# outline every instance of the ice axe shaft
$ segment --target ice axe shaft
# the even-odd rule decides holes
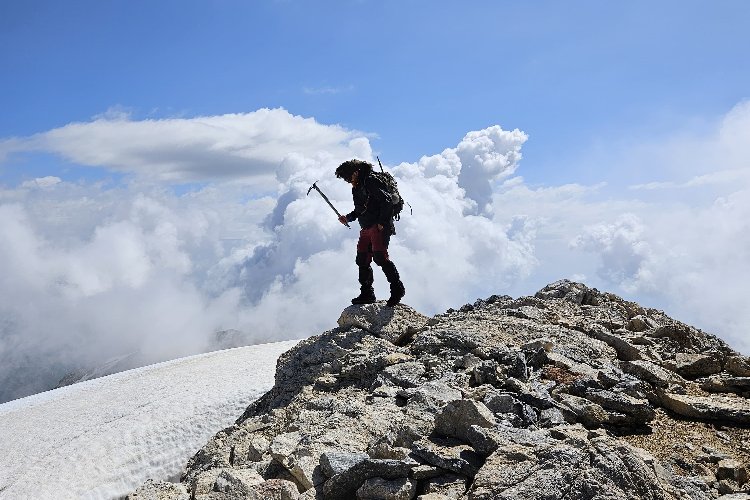
[[[317,181],[308,189],[307,196],[313,188],[318,192],[340,219],[342,216],[330,201],[326,195],[317,187]],[[347,222],[343,223],[349,228],[351,227]]]

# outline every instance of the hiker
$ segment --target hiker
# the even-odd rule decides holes
[[[376,301],[373,285],[374,279],[371,264],[372,260],[382,269],[390,286],[390,297],[385,305],[392,307],[399,303],[405,294],[405,289],[395,265],[389,258],[387,249],[391,235],[395,234],[392,199],[388,186],[373,174],[373,165],[364,161],[354,159],[342,163],[336,170],[336,176],[351,184],[354,204],[354,210],[348,214],[340,216],[339,221],[344,224],[358,220],[361,227],[357,248],[356,263],[359,269],[360,295],[351,300],[352,304],[368,304]]]

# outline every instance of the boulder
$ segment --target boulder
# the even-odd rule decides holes
[[[337,451],[329,451],[321,454],[320,463],[324,474],[329,478],[342,473],[347,470],[350,469],[359,463],[370,458],[367,453],[352,453]]]
[[[323,488],[324,496],[327,500],[347,500],[355,497],[357,491],[367,479],[378,477],[384,479],[391,479],[408,478],[411,465],[405,462],[396,460],[368,459],[359,462],[349,468],[332,477],[325,483]]]
[[[430,464],[452,472],[465,476],[474,477],[483,461],[480,455],[476,453],[472,447],[456,440],[433,437],[420,440],[414,443],[412,450],[414,454]]]
[[[648,330],[657,326],[651,319],[646,316],[639,315],[630,319],[626,327],[629,330],[635,332],[642,332]]]
[[[726,371],[730,374],[739,377],[750,377],[750,357],[740,355],[728,356],[725,366]]]
[[[261,483],[248,486],[244,493],[239,498],[246,500],[298,500],[300,497],[297,487],[293,482],[281,479],[270,479]]]
[[[740,486],[746,483],[748,479],[748,473],[746,468],[741,464],[735,460],[729,459],[724,459],[719,462],[716,474],[717,479],[729,479],[734,481]]]
[[[377,477],[367,479],[357,491],[357,500],[411,500],[416,495],[416,482],[407,478],[401,478],[392,480]]]
[[[734,377],[722,374],[718,375],[713,375],[701,381],[701,387],[708,392],[732,392],[742,394],[750,392],[750,377]]]
[[[720,421],[745,425],[750,424],[750,402],[745,399],[723,396],[716,396],[710,397],[682,395],[660,391],[659,395],[662,406],[678,414],[685,417],[703,420]]]
[[[423,488],[425,493],[429,495],[440,495],[439,498],[448,499],[457,499],[462,498],[467,489],[467,485],[470,481],[467,477],[457,474],[447,473],[427,480],[423,482]]]
[[[525,454],[507,454],[505,450],[499,449],[489,457],[475,478],[468,493],[469,500],[537,500],[563,498],[604,498],[613,500],[648,499],[652,500],[668,498],[664,494],[655,473],[629,446],[616,442],[610,443],[607,438],[597,438],[588,442],[571,445],[564,442],[549,446],[527,448]]]
[[[448,403],[435,417],[435,431],[445,436],[454,437],[463,440],[464,442],[468,441],[467,432],[472,425],[476,425],[480,427],[494,427],[495,423],[495,418],[491,411],[481,402],[464,399],[459,399]]]
[[[412,335],[425,327],[429,318],[419,313],[409,306],[402,304],[396,307],[387,307],[383,301],[370,304],[349,306],[344,310],[338,320],[339,328],[360,328],[372,334],[389,341],[395,344],[402,336]]]
[[[641,360],[646,357],[639,347],[631,342],[627,337],[612,332],[601,326],[597,326],[588,332],[592,337],[605,343],[611,347],[617,354],[618,359],[625,361],[632,361]]]
[[[159,480],[149,479],[135,491],[127,496],[125,500],[190,500],[190,496],[187,491],[186,487],[182,484],[177,484]]]
[[[254,486],[264,482],[263,478],[258,472],[253,469],[230,469],[223,469],[215,481],[213,490],[228,493],[239,495],[244,495]]]
[[[644,360],[633,360],[620,363],[620,368],[626,373],[632,375],[657,387],[666,388],[673,384],[679,384],[683,386],[684,382],[680,377],[656,364],[650,361]]]
[[[596,427],[609,422],[610,417],[601,405],[584,398],[568,394],[560,394],[559,397],[560,408],[567,421],[572,423],[579,422],[591,427]]]
[[[682,376],[691,379],[712,375],[722,371],[722,363],[714,356],[700,354],[684,353],[677,353],[674,360],[674,370]]]
[[[647,423],[654,419],[655,415],[655,411],[646,400],[637,399],[622,393],[616,393],[604,390],[590,390],[586,391],[586,398],[591,401],[598,404],[606,410],[616,412],[624,415],[624,418],[615,420],[610,416],[607,423],[623,425],[642,425]]]

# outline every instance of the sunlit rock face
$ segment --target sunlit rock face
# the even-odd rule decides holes
[[[558,281],[527,297],[493,296],[428,319],[406,305],[388,309],[383,303],[345,308],[338,321],[339,327],[303,341],[279,358],[274,388],[247,409],[234,426],[221,431],[189,461],[179,486],[149,481],[129,498],[420,499],[682,499],[745,498],[750,442],[750,363],[721,340],[656,311],[571,281]]]

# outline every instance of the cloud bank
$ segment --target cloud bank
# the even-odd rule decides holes
[[[345,156],[358,149],[356,144],[367,145],[362,133],[333,125],[321,125],[313,119],[293,115],[282,109],[262,109],[255,112],[214,116],[133,121],[126,112],[106,113],[89,122],[71,124],[29,137],[0,140],[0,159],[16,154],[39,151],[55,154],[68,161],[80,165],[105,168],[163,182],[181,183],[201,181],[242,180],[267,181],[273,178],[279,163],[291,153],[311,158]]]
[[[358,291],[354,247],[358,231],[340,225],[330,208],[309,187],[315,180],[342,213],[351,210],[350,187],[332,175],[337,163],[350,158],[374,159],[368,134],[297,117],[279,109],[213,117],[137,121],[121,115],[105,116],[27,137],[0,140],[0,159],[41,151],[84,166],[96,166],[127,173],[125,181],[115,184],[67,180],[58,172],[0,189],[0,260],[6,270],[0,282],[0,376],[0,402],[47,388],[74,367],[95,365],[130,352],[139,351],[144,363],[212,349],[216,331],[241,330],[249,343],[297,338],[333,327],[339,312]],[[408,290],[404,301],[429,315],[492,293],[530,294],[548,282],[570,276],[627,296],[721,335],[736,347],[750,352],[747,336],[750,314],[745,309],[750,251],[748,173],[750,154],[743,138],[750,134],[750,106],[740,103],[702,140],[673,140],[641,149],[664,164],[650,188],[623,186],[616,196],[604,193],[605,184],[531,187],[519,176],[525,133],[496,126],[470,132],[441,153],[390,166],[414,214],[404,213],[390,248]],[[178,195],[170,185],[199,180],[205,187]],[[681,177],[669,168],[687,156],[695,159]],[[387,295],[387,283],[376,269],[376,294]],[[716,162],[701,162],[710,155]]]

